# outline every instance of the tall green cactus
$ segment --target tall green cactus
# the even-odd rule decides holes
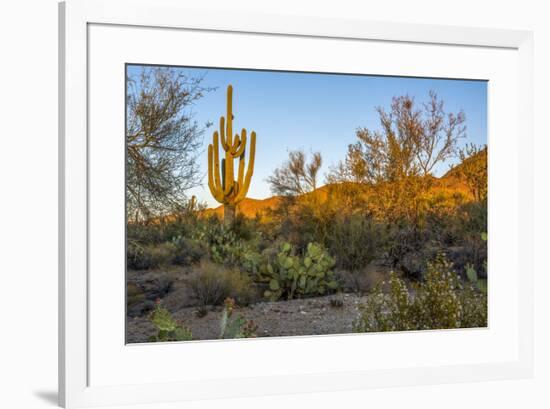
[[[256,134],[253,130],[250,136],[250,148],[248,168],[245,175],[245,161],[247,133],[244,127],[233,139],[233,127],[232,96],[233,90],[230,84],[227,89],[227,124],[224,117],[220,117],[220,130],[213,133],[213,143],[208,146],[208,185],[213,196],[216,200],[224,205],[224,224],[230,225],[234,222],[236,205],[245,198],[249,188],[254,166]],[[221,162],[221,172],[220,172],[219,149],[220,140],[225,157]],[[234,164],[235,159],[239,160],[237,179],[235,181]]]

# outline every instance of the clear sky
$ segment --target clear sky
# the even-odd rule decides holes
[[[173,67],[189,76],[204,76],[203,86],[216,88],[197,101],[192,108],[194,119],[201,125],[214,122],[205,134],[201,165],[204,176],[203,185],[189,192],[212,207],[220,205],[212,197],[207,185],[207,145],[212,142],[212,133],[219,128],[219,118],[226,113],[226,88],[230,83],[233,87],[234,133],[243,128],[257,133],[255,168],[248,197],[260,199],[272,196],[266,178],[287,159],[289,150],[303,149],[306,153],[320,151],[324,162],[321,172],[324,176],[332,165],[345,158],[348,144],[356,141],[355,131],[360,127],[379,129],[379,122],[375,107],[380,106],[388,109],[393,96],[410,95],[418,103],[426,102],[431,89],[445,102],[445,111],[456,113],[462,109],[466,115],[467,137],[460,141],[460,145],[472,142],[479,145],[487,143],[487,83],[483,81],[455,80],[332,74],[262,71],[203,68]],[[454,160],[450,160],[435,169],[435,175],[439,176],[446,172]],[[137,66],[128,66],[128,75],[133,76],[144,68]]]

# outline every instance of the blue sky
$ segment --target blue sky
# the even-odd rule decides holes
[[[467,137],[459,143],[487,144],[487,83],[483,81],[455,80],[306,73],[174,67],[189,76],[204,76],[203,86],[218,88],[208,93],[193,106],[194,119],[200,124],[214,122],[204,135],[204,151],[200,161],[204,177],[202,186],[189,192],[212,207],[220,205],[211,196],[206,181],[207,161],[206,149],[219,125],[219,117],[226,112],[226,89],[228,84],[233,85],[234,132],[246,127],[248,133],[254,130],[257,134],[255,169],[248,196],[259,199],[272,196],[266,178],[287,159],[289,150],[303,149],[307,153],[319,150],[323,158],[322,177],[345,156],[348,144],[356,141],[355,130],[361,126],[379,130],[379,122],[375,107],[389,108],[392,97],[407,94],[420,103],[427,101],[429,91],[433,89],[445,103],[445,111],[456,113],[462,109],[466,115]],[[438,167],[435,172],[435,176],[441,176],[455,160],[450,160]],[[128,66],[128,75],[133,76],[144,68],[137,66]]]

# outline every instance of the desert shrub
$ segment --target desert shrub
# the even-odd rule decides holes
[[[239,315],[234,316],[235,300],[231,298],[224,299],[224,308],[222,312],[222,316],[220,322],[220,338],[223,339],[246,338],[252,338],[256,337],[257,325],[251,320],[247,320]]]
[[[132,240],[128,240],[127,249],[127,268],[135,270],[144,270],[173,264],[180,265],[189,265],[199,261],[207,252],[203,245],[193,240],[179,237],[171,241],[158,244],[150,244],[144,245]]]
[[[427,268],[427,261],[433,258],[437,253],[440,248],[432,239],[430,230],[426,228],[420,228],[411,224],[405,223],[393,226],[389,233],[387,258],[391,266],[403,272],[409,278],[417,280],[421,279]]]
[[[461,294],[461,301],[463,308],[463,327],[483,327],[487,325],[487,296],[488,288],[487,279],[481,278],[471,264],[466,267],[466,273],[467,279],[470,285],[464,285],[464,290]],[[487,241],[487,236],[484,232],[481,236],[483,241]],[[485,273],[484,276],[487,277],[487,265],[485,260],[484,269]],[[482,296],[478,296],[480,292]]]
[[[128,282],[126,288],[126,294],[127,306],[129,307],[138,303],[145,301],[146,297],[142,289],[136,284],[132,282]]]
[[[135,270],[142,270],[146,269],[157,268],[164,265],[168,265],[172,263],[176,255],[176,246],[169,242],[156,245],[142,245],[137,242],[129,240],[127,246],[127,268]]]
[[[148,220],[140,221],[127,221],[126,233],[128,240],[134,241],[139,243],[143,246],[153,245],[171,241],[180,237],[190,238],[199,225],[205,223],[204,219],[199,219],[199,212],[204,206],[196,204],[196,199],[191,199],[186,206],[176,209],[170,215],[156,217]]]
[[[288,231],[287,235],[290,242],[294,244],[299,252],[305,252],[309,243],[325,243],[328,236],[329,221],[319,213],[321,206],[315,207],[309,203],[302,203],[294,211],[288,221],[286,227]]]
[[[179,237],[191,237],[198,226],[202,223],[198,218],[195,212],[185,211],[181,213],[173,215],[168,219],[161,219],[158,229],[159,229],[162,241],[170,241]]]
[[[296,197],[290,196],[281,198],[281,202],[277,208],[270,211],[269,216],[273,222],[271,226],[276,238],[291,243],[295,246],[296,251],[302,253],[307,251],[307,245],[312,242],[325,244],[328,233],[329,224],[335,214],[325,203],[315,200],[315,197]]]
[[[486,200],[481,202],[470,202],[465,204],[460,208],[458,213],[460,225],[464,231],[472,233],[473,232],[487,231],[488,216],[487,209],[487,204]]]
[[[462,273],[465,277],[469,266],[477,271],[481,277],[486,278],[486,271],[484,267],[487,257],[487,245],[480,238],[480,233],[469,235],[461,240],[463,241],[458,245],[449,249],[448,254],[450,259],[458,272]]]
[[[151,263],[151,267],[158,267],[172,264],[177,252],[176,246],[170,242],[166,242],[158,245],[152,246],[147,246],[146,249],[150,257]]]
[[[231,232],[235,235],[237,239],[247,241],[252,241],[257,239],[258,232],[258,228],[256,220],[248,218],[243,215],[238,213],[235,218],[233,223],[230,228]]]
[[[457,271],[465,275],[467,266],[471,264],[481,277],[486,277],[486,273],[484,266],[487,259],[487,243],[483,236],[483,232],[487,232],[487,205],[485,201],[483,202],[474,202],[466,203],[458,209],[457,213],[452,219],[452,226],[449,230],[449,234],[452,234],[457,237],[453,246],[448,253],[449,257]]]
[[[268,284],[269,289],[265,291],[264,296],[273,300],[284,298],[290,299],[310,295],[321,295],[336,290],[339,286],[332,269],[335,263],[334,259],[329,255],[323,247],[315,243],[309,243],[303,257],[298,256],[290,243],[283,243],[278,254],[273,259],[269,259],[258,276],[259,280]]]
[[[390,277],[389,284],[390,289],[388,294],[383,293],[381,284],[373,291],[362,309],[361,315],[354,325],[355,332],[368,332],[437,329],[476,327],[485,327],[487,323],[487,299],[486,294],[477,290],[470,282],[463,282],[453,270],[450,263],[442,256],[438,256],[434,263],[429,263],[424,281],[415,285],[413,294],[410,293],[404,281],[393,272]]]
[[[372,219],[359,214],[335,218],[329,229],[329,233],[327,239],[327,246],[331,255],[335,257],[337,266],[345,270],[352,272],[356,272],[363,269],[367,266],[375,259],[379,257],[384,243],[384,236],[385,232],[383,226],[373,221]]]
[[[127,225],[127,231],[126,233],[129,240],[135,241],[141,243],[145,245],[150,244],[160,244],[163,240],[162,233],[159,224],[130,223],[129,223]]]
[[[152,261],[150,255],[142,245],[137,242],[133,240],[128,240],[127,245],[126,253],[127,263],[127,268],[134,270],[140,270],[149,269],[152,265]]]
[[[460,302],[462,306],[462,315],[461,326],[464,328],[479,328],[487,326],[487,297],[486,293],[475,290],[474,286],[466,285],[460,295]]]
[[[221,265],[209,262],[203,262],[200,266],[200,271],[198,275],[192,278],[189,282],[190,289],[194,297],[200,305],[221,305],[226,298],[230,297],[234,299],[241,305],[248,305],[256,299],[257,295],[257,290],[249,275],[238,270]]]
[[[202,257],[206,255],[208,250],[205,245],[195,240],[181,236],[178,236],[172,239],[172,243],[175,247],[175,254],[172,263],[178,265],[190,265],[200,261]]]
[[[150,313],[149,318],[151,322],[156,328],[158,332],[149,338],[149,342],[154,342],[183,341],[192,340],[192,335],[191,330],[182,323],[175,320],[172,316],[169,311],[160,305],[160,300],[157,300],[155,309]]]
[[[445,252],[449,261],[453,263],[456,272],[465,277],[466,271],[466,266],[471,264],[483,277],[484,273],[483,266],[487,257],[487,244],[482,240],[480,232],[487,232],[487,210],[486,203],[467,202],[454,207],[452,212],[448,213],[431,210],[422,224],[418,225],[405,222],[397,223],[390,228],[387,255],[387,260],[392,267],[403,272],[409,278],[417,280],[421,279],[427,268],[427,261],[434,258],[440,252]]]
[[[209,223],[204,225],[195,232],[194,240],[205,244],[208,248],[210,258],[213,262],[230,266],[242,268],[243,270],[251,273],[255,273],[259,267],[261,260],[260,254],[258,250],[257,236],[252,240],[247,241],[240,239],[232,229],[216,222],[217,223]]]

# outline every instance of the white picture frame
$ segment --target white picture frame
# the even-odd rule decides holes
[[[59,230],[59,293],[59,400],[63,407],[148,403],[196,399],[353,389],[362,388],[518,378],[531,376],[533,365],[532,317],[533,229],[532,145],[533,138],[532,33],[523,31],[420,25],[260,14],[245,15],[226,11],[188,9],[179,0],[70,0],[60,4],[60,57]],[[397,357],[391,368],[361,363],[344,367],[328,361],[326,371],[308,364],[307,357],[289,373],[247,370],[244,364],[242,373],[218,375],[209,379],[191,376],[177,381],[177,374],[165,377],[133,378],[117,369],[127,364],[123,357],[117,362],[117,352],[131,348],[131,359],[152,346],[135,347],[121,344],[112,349],[100,339],[90,329],[106,311],[89,306],[100,283],[95,276],[90,276],[90,241],[95,239],[90,232],[90,208],[95,206],[90,194],[90,166],[94,144],[90,137],[97,110],[90,114],[89,107],[98,105],[89,90],[97,84],[89,79],[91,74],[99,71],[91,60],[102,36],[112,41],[111,57],[117,55],[114,29],[160,28],[156,35],[166,35],[166,30],[222,36],[233,34],[302,40],[313,39],[377,44],[380,48],[426,46],[455,47],[465,52],[490,50],[508,52],[516,63],[495,83],[502,84],[506,78],[514,82],[512,93],[518,101],[501,108],[512,114],[514,126],[509,141],[490,139],[490,144],[500,147],[490,163],[490,178],[497,182],[498,172],[505,172],[503,158],[513,158],[510,170],[514,186],[509,206],[511,212],[506,220],[506,204],[499,202],[501,210],[490,224],[490,231],[502,227],[500,221],[511,223],[507,257],[522,260],[521,277],[516,264],[510,263],[509,282],[491,289],[490,298],[498,300],[500,288],[513,291],[514,299],[510,304],[514,336],[489,338],[509,347],[506,354],[485,360],[480,352],[469,360],[460,358],[448,364],[421,362],[400,363]],[[358,348],[357,335],[343,336],[304,337],[292,340],[219,341],[188,346],[178,343],[160,346],[144,360],[167,365],[158,357],[207,353],[235,367],[231,358],[251,347],[259,354],[290,347],[304,352],[311,348]],[[496,324],[485,333],[453,331],[379,335],[382,344],[392,345],[407,337],[419,345],[441,336],[451,343],[475,342],[497,328]],[[472,76],[483,70],[468,58],[464,63],[464,72]],[[429,76],[429,69],[412,63],[408,75]],[[116,304],[121,293],[115,290],[102,292],[101,297]],[[124,109],[115,105],[109,112],[123,116]],[[489,100],[491,109],[499,110],[501,101]],[[490,257],[507,250],[490,247]],[[497,117],[489,126],[493,130],[500,129]],[[107,43],[99,43],[101,49],[110,47]],[[114,328],[118,321],[114,320],[108,328]],[[442,67],[439,75],[443,76],[446,68]],[[495,193],[492,198],[505,198]],[[96,352],[90,355],[91,344]],[[486,71],[481,77],[493,75]]]

